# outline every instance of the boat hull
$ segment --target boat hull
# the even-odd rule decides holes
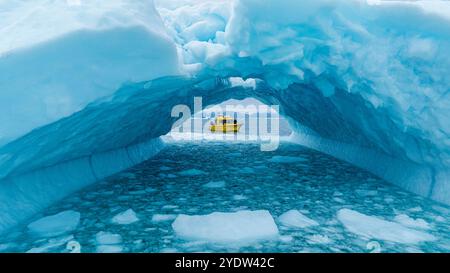
[[[213,132],[231,133],[235,133],[239,132],[240,128],[241,128],[242,124],[227,124],[223,125],[221,124],[219,125],[211,125],[210,127],[210,131]]]

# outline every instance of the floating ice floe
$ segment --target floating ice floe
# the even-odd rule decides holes
[[[99,253],[121,253],[123,250],[123,246],[119,245],[100,245],[96,247],[96,252]]]
[[[122,243],[122,239],[121,235],[108,232],[101,231],[96,234],[96,241],[97,243],[96,252],[101,253],[118,253],[122,252],[123,248],[120,244]]]
[[[233,199],[238,201],[241,200],[245,200],[248,198],[246,196],[242,195],[235,195],[234,194]]]
[[[74,230],[78,226],[80,219],[80,213],[72,210],[68,210],[59,213],[55,215],[44,217],[38,220],[33,222],[28,225],[28,231],[31,235],[39,237],[54,237]]]
[[[225,181],[214,181],[207,183],[203,185],[203,187],[210,188],[220,188],[225,187]]]
[[[398,243],[411,244],[427,241],[432,241],[436,239],[433,235],[420,231],[406,227],[398,223],[384,220],[377,217],[367,215],[348,209],[342,209],[337,212],[337,217],[347,230],[353,233],[366,238],[384,240]]]
[[[179,175],[184,176],[195,176],[208,174],[206,172],[196,169],[188,169],[190,170],[185,170],[178,173]]]
[[[289,210],[278,217],[278,221],[284,226],[294,228],[304,228],[312,226],[315,226],[320,225],[316,221],[307,217],[297,210]]]
[[[307,236],[307,240],[309,243],[316,244],[328,244],[332,242],[332,240],[326,235],[315,234],[313,235]]]
[[[101,231],[96,234],[96,240],[97,244],[102,245],[113,245],[122,243],[122,238],[120,234],[115,234],[108,232]]]
[[[161,222],[174,220],[177,216],[178,215],[172,214],[154,214],[152,218],[152,222]]]
[[[27,253],[46,253],[54,251],[57,248],[62,246],[74,238],[73,234],[68,236],[66,236],[59,238],[50,239],[49,241],[38,247],[33,248],[27,251]]]
[[[428,229],[431,227],[430,226],[425,220],[418,218],[419,219],[414,219],[405,214],[400,214],[396,216],[395,216],[394,220],[399,223],[407,227],[423,229]]]
[[[305,162],[308,160],[303,157],[285,156],[274,156],[268,160],[269,162],[278,163],[290,163]]]
[[[260,240],[265,240],[276,239],[278,236],[278,229],[270,212],[266,210],[250,211],[247,210],[230,213],[216,212],[206,215],[196,215],[192,216],[186,215],[179,215],[172,225],[175,232],[179,237],[188,240],[201,240],[216,243],[229,243],[244,244]]]
[[[134,223],[138,221],[139,221],[139,219],[136,214],[132,209],[129,209],[125,211],[118,214],[111,219],[112,223],[116,224],[125,225]]]

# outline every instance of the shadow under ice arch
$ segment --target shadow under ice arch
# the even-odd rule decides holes
[[[296,83],[285,89],[273,89],[262,80],[257,80],[256,88],[232,85],[229,78],[205,75],[192,78],[178,76],[161,78],[151,81],[126,85],[111,96],[92,103],[82,110],[68,117],[43,127],[36,129],[24,136],[0,148],[0,233],[5,231],[56,201],[85,186],[144,161],[157,153],[164,145],[159,137],[169,132],[176,119],[171,117],[172,106],[180,104],[192,105],[194,96],[202,96],[204,105],[218,104],[229,99],[241,99],[253,97],[266,104],[280,104],[281,114],[289,120],[295,132],[294,141],[350,162],[408,190],[450,205],[450,185],[448,181],[448,168],[419,161],[409,155],[407,145],[429,145],[393,125],[388,115],[366,103],[359,95],[351,94],[337,88],[333,94],[326,96],[313,85]],[[364,119],[371,124],[358,122]]]

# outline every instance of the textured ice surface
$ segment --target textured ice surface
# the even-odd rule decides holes
[[[315,220],[311,219],[303,214],[297,210],[289,210],[278,217],[278,221],[283,225],[287,227],[296,228],[306,228],[306,227],[319,225]]]
[[[80,219],[80,213],[72,210],[67,210],[69,211],[64,211],[57,214],[45,217],[33,222],[28,225],[28,232],[34,236],[41,237],[51,237],[60,235],[66,233],[70,232],[76,228],[79,223]]]
[[[341,209],[337,215],[338,218],[349,231],[363,237],[371,239],[377,239],[407,244],[413,244],[425,241],[433,241],[437,239],[434,236],[428,233],[412,229],[395,222],[387,221],[374,216],[369,216],[353,210],[347,209]]]
[[[37,127],[57,120],[83,108],[95,99],[114,93],[126,81],[141,81],[178,73],[178,61],[175,44],[168,37],[164,26],[151,1],[116,0],[108,1],[79,1],[81,5],[69,5],[69,1],[46,0],[28,1],[0,1],[0,25],[5,26],[0,29],[0,70],[0,134],[0,144],[3,139],[9,140],[28,132]]]
[[[381,252],[448,252],[450,248],[450,208],[405,191],[345,162],[309,149],[283,142],[276,152],[260,152],[258,144],[251,144],[203,142],[199,143],[171,143],[158,155],[148,161],[72,195],[43,211],[43,215],[53,215],[66,210],[73,210],[81,212],[80,224],[71,233],[82,246],[82,252],[112,251],[133,252],[366,252],[373,251],[367,246],[381,245]],[[286,227],[275,219],[280,235],[278,240],[260,241],[245,246],[210,244],[200,241],[187,241],[178,237],[171,226],[173,220],[152,222],[153,215],[207,215],[217,211],[228,212],[266,210],[276,217],[294,208],[320,224],[300,229]],[[395,223],[398,215],[404,214],[415,220],[422,219],[430,225],[426,230],[398,224],[409,230],[421,231],[436,237],[435,241],[423,241],[413,245],[378,239],[369,239],[349,231],[337,218],[338,211],[345,208]],[[0,236],[0,252],[23,252],[50,244],[51,238],[36,239],[27,232],[26,223]],[[160,176],[162,166],[170,167],[175,172],[193,168],[201,169],[209,173],[208,179],[219,181],[226,177],[226,188],[205,188],[205,176],[194,176],[170,178]],[[129,225],[118,225],[111,222],[112,216],[131,208],[139,215],[140,221]],[[306,159],[307,167],[297,163],[289,164],[274,163],[266,161],[276,155],[285,156],[300,156]],[[122,242],[111,245],[99,244],[96,239],[99,232],[121,235]],[[230,161],[236,166],[248,166],[258,171],[252,178],[228,168],[217,168]],[[42,251],[49,252],[67,252],[65,245]],[[355,194],[355,189],[364,192],[377,191],[377,195],[366,196]],[[268,168],[256,168],[265,163]],[[141,191],[146,193],[138,195],[132,193]]]
[[[129,209],[125,211],[118,214],[113,217],[111,221],[116,224],[125,225],[131,224],[136,222],[140,220],[139,219],[136,214],[132,209]]]
[[[206,215],[179,215],[172,225],[175,233],[181,238],[189,240],[197,240],[216,243],[227,243],[244,244],[253,243],[254,241],[276,239],[278,235],[278,229],[270,212],[266,210],[259,210],[257,211],[239,211],[231,213],[216,212]]]

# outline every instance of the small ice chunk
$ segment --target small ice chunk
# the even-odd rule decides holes
[[[374,190],[357,190],[359,189],[355,190],[356,193],[361,196],[376,196],[378,193],[378,191]]]
[[[233,199],[238,201],[241,200],[245,200],[248,198],[246,196],[242,195],[235,195],[234,194]]]
[[[422,212],[423,210],[420,206],[416,206],[418,207],[415,207],[408,209],[408,211],[413,212]]]
[[[152,218],[152,222],[157,222],[170,221],[175,219],[177,215],[171,214],[154,214]]]
[[[398,223],[384,220],[377,217],[367,215],[348,209],[342,209],[337,212],[337,217],[347,230],[358,235],[366,238],[375,239],[407,244],[413,244],[425,241],[432,241],[436,239],[433,235],[406,227]]]
[[[72,235],[68,235],[70,236],[66,236],[59,238],[50,239],[49,241],[42,245],[38,247],[33,248],[27,251],[27,253],[46,253],[54,251],[55,248],[63,246],[65,244],[73,239],[75,237]]]
[[[203,185],[203,187],[210,188],[220,188],[225,187],[225,181],[214,181],[207,183]]]
[[[162,208],[162,210],[171,210],[176,209],[180,206],[174,205],[164,205]]]
[[[312,226],[316,226],[319,225],[316,221],[309,218],[297,210],[290,210],[280,215],[278,219],[281,224],[287,227],[296,228],[304,228]]]
[[[400,214],[396,216],[395,216],[394,220],[399,223],[407,227],[422,229],[428,229],[431,227],[430,226],[425,220],[418,218],[419,219],[414,219],[405,214]]]
[[[125,211],[118,214],[112,218],[112,223],[116,224],[125,225],[131,224],[136,222],[140,220],[139,219],[136,214],[132,209],[129,209]]]
[[[99,253],[121,253],[123,251],[123,247],[120,245],[99,245],[98,247],[97,245],[96,252]]]
[[[272,158],[268,160],[269,162],[278,163],[292,163],[301,162],[305,162],[308,160],[302,157],[284,156],[273,156]]]
[[[79,223],[80,219],[80,213],[72,210],[68,210],[59,213],[55,215],[44,217],[28,225],[28,232],[32,235],[38,237],[54,237],[75,230]]]
[[[184,176],[195,176],[208,174],[206,172],[196,169],[188,169],[190,170],[185,170],[178,173],[179,175]]]
[[[172,225],[175,232],[179,237],[189,240],[204,240],[209,242],[222,243],[232,243],[243,244],[260,240],[268,240],[278,238],[278,229],[269,211],[265,210],[251,211],[246,210],[229,213],[215,212],[208,215],[197,215],[193,216],[185,215],[179,215]]]
[[[107,232],[101,231],[96,234],[96,240],[97,244],[102,245],[111,245],[118,244],[122,243],[122,238],[120,234],[115,234]]]
[[[313,235],[307,236],[307,240],[309,243],[316,244],[328,244],[332,242],[332,240],[326,235],[315,234]]]

